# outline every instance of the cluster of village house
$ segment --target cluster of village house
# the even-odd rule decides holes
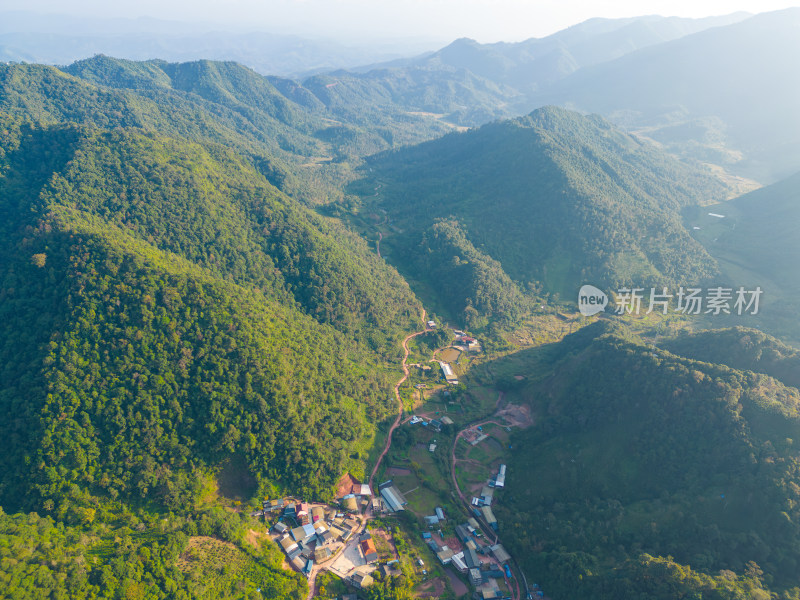
[[[379,495],[374,497],[368,484],[354,483],[348,493],[339,498],[340,507],[313,505],[292,499],[278,499],[263,502],[263,510],[253,514],[264,515],[266,519],[278,514],[279,518],[272,529],[290,564],[306,575],[310,574],[314,565],[325,563],[333,558],[354,536],[358,536],[358,546],[365,563],[371,565],[378,562],[378,554],[370,533],[366,531],[361,532],[362,524],[356,516],[370,508],[374,514],[403,511],[407,501],[389,480],[379,486]],[[350,582],[360,588],[373,582],[368,572],[356,571],[350,577]],[[380,567],[386,576],[397,576],[400,572],[395,560]]]
[[[471,503],[474,506],[473,511],[479,516],[483,518],[485,522],[495,530],[498,528],[496,519],[491,508],[493,502],[494,490],[496,488],[501,489],[505,487],[506,465],[501,464],[496,477],[489,480],[487,485],[484,485],[480,496],[473,497]]]

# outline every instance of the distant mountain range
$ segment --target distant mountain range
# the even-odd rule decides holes
[[[60,65],[65,65],[100,54],[135,60],[160,59],[173,62],[182,62],[203,59],[238,62],[266,75],[302,76],[317,72],[358,66],[366,61],[384,61],[416,53],[436,47],[436,42],[414,38],[351,43],[255,30],[233,31],[211,23],[192,23],[149,18],[129,19],[92,18],[18,11],[0,12],[0,61],[20,61]]]

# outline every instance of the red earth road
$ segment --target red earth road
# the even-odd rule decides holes
[[[398,411],[397,416],[388,433],[385,446],[374,467],[370,476],[369,483],[370,488],[374,490],[373,485],[374,478],[381,463],[390,448],[392,439],[392,434],[399,424],[403,413],[403,404],[399,392],[399,388],[406,380],[409,376],[410,372],[406,364],[407,359],[409,355],[408,342],[410,339],[423,334],[428,331],[427,327],[421,331],[416,332],[409,335],[404,339],[402,343],[404,351],[404,356],[402,361],[403,377],[394,385],[394,392],[398,405]],[[426,312],[423,308],[422,317],[424,323],[426,320]]]

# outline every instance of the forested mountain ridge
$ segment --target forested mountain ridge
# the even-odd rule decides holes
[[[509,400],[530,403],[537,424],[513,439],[514,453],[509,459],[506,500],[496,507],[503,537],[522,560],[522,568],[535,574],[553,597],[586,598],[675,597],[769,598],[763,587],[795,599],[800,591],[795,565],[799,555],[797,499],[800,488],[800,460],[793,441],[800,430],[800,391],[763,374],[687,359],[647,345],[620,325],[600,321],[550,346],[530,350],[489,364],[492,373],[507,374]],[[751,332],[754,347],[762,346],[756,332]],[[521,383],[509,375],[526,377]]]
[[[327,224],[270,185],[252,166],[221,147],[204,147],[137,131],[105,131],[75,126],[33,126],[11,117],[2,122],[2,243],[3,411],[16,417],[3,422],[3,435],[14,443],[3,459],[2,505],[50,510],[64,518],[94,495],[154,500],[175,508],[195,493],[200,479],[231,455],[243,455],[261,486],[276,486],[324,498],[344,468],[361,469],[376,424],[390,413],[386,364],[396,359],[398,335],[411,328],[422,310],[400,278],[349,233]]]
[[[572,295],[586,279],[611,287],[626,285],[669,285],[676,282],[705,281],[718,271],[714,260],[685,230],[680,211],[687,206],[725,199],[729,193],[728,185],[700,166],[679,162],[649,144],[622,132],[598,116],[586,116],[549,106],[521,118],[489,124],[476,129],[369,159],[364,180],[353,185],[367,205],[376,204],[402,233],[392,235],[386,242],[399,249],[396,264],[409,263],[412,277],[426,278],[425,270],[413,266],[450,257],[429,247],[430,234],[423,231],[443,218],[457,224],[468,243],[493,260],[505,274],[524,288],[541,281],[546,291]],[[459,292],[441,291],[456,313],[471,293],[467,284]],[[431,277],[428,283],[435,289],[441,282]],[[371,199],[378,189],[378,201]]]
[[[370,122],[349,123],[332,113],[321,103],[296,103],[279,92],[267,78],[237,64],[206,61],[177,64],[154,61],[136,62],[98,56],[61,69],[40,65],[0,65],[0,110],[9,114],[47,123],[73,122],[102,128],[135,127],[186,140],[224,144],[244,156],[282,190],[311,203],[325,203],[342,195],[335,184],[349,175],[349,162],[361,156],[389,148],[396,144],[419,141],[449,130],[448,126],[429,118],[402,113],[391,107],[379,107],[372,111]]]

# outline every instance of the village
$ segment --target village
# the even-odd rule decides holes
[[[458,598],[467,594],[475,600],[509,598],[544,597],[536,584],[514,582],[513,560],[498,538],[498,523],[492,508],[496,493],[505,489],[506,465],[500,463],[470,499],[462,496],[463,505],[449,503],[449,512],[441,505],[434,505],[430,494],[419,496],[423,491],[410,476],[410,470],[402,466],[386,467],[384,481],[373,488],[347,473],[338,484],[335,504],[309,503],[297,498],[282,498],[264,501],[262,510],[252,514],[263,517],[269,525],[270,538],[284,551],[287,565],[308,577],[313,598],[313,580],[318,573],[330,573],[346,584],[351,593],[340,595],[347,600],[357,600],[359,592],[380,580],[409,574],[420,583],[419,597],[439,597],[445,577]],[[423,462],[422,456],[433,458],[437,451],[437,435],[452,430],[456,423],[445,411],[424,412],[399,420],[404,440],[412,435],[420,454],[416,461]],[[458,385],[458,377],[447,352],[467,353],[480,352],[479,342],[462,331],[454,330],[452,345],[442,350],[443,358],[438,360],[444,385],[414,384],[422,399],[441,398],[450,405],[448,387]],[[455,449],[460,442],[472,447],[493,438],[479,424],[458,432],[453,440],[453,480],[459,496],[461,491],[455,478]],[[400,522],[412,544],[396,543],[399,528],[386,525]],[[419,369],[422,377],[431,378],[430,368],[420,364],[408,364]],[[436,329],[436,323],[428,320],[427,330]],[[411,513],[413,518],[400,519],[400,513]],[[391,458],[401,451],[397,450],[389,456],[389,463],[398,462]],[[419,498],[410,504],[406,496]]]

